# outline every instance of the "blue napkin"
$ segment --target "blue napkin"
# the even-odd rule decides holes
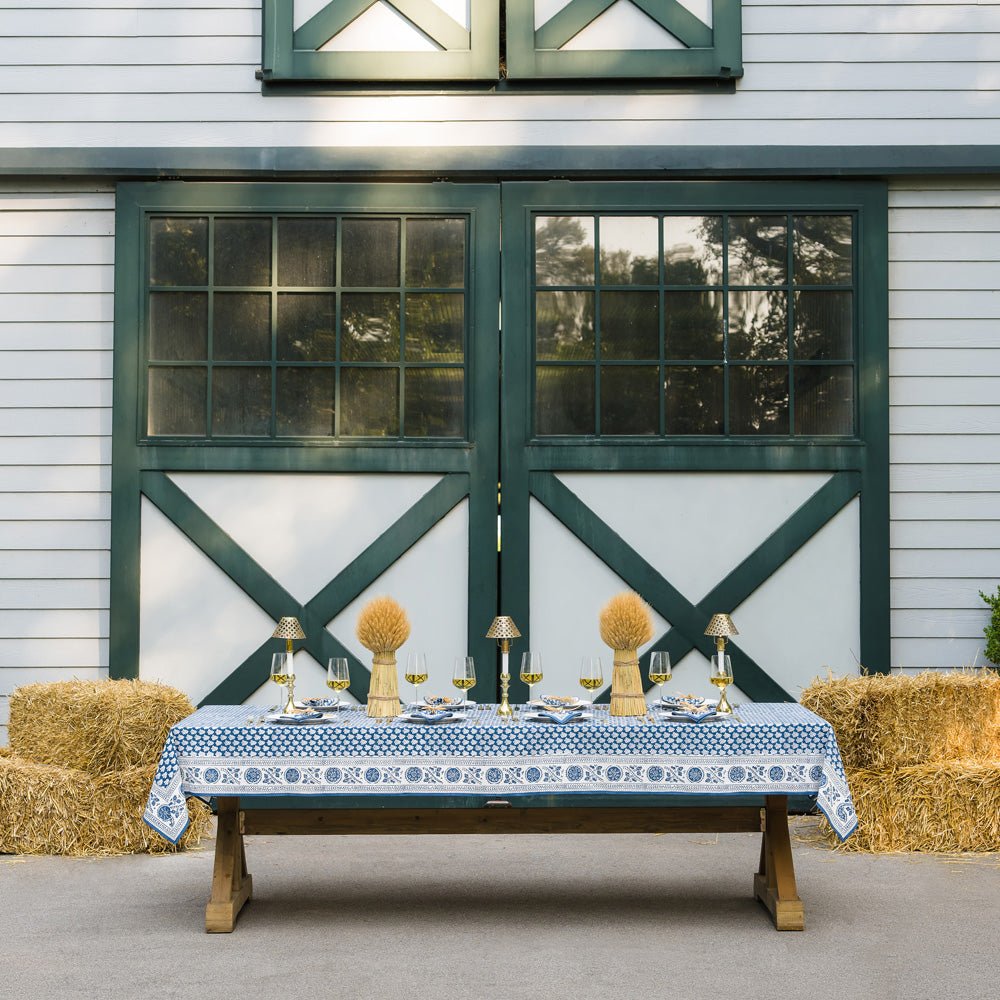
[[[414,710],[407,714],[409,718],[427,722],[436,722],[445,719],[452,718],[453,712],[431,712],[419,710]]]
[[[583,717],[584,713],[581,711],[574,711],[566,713],[559,713],[544,711],[540,711],[536,714],[539,718],[543,718],[559,724],[564,724]]]

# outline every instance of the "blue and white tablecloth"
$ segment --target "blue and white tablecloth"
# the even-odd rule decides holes
[[[422,726],[395,719],[389,725],[354,710],[333,722],[310,725],[258,724],[262,709],[245,706],[209,706],[171,727],[143,816],[149,827],[176,843],[188,824],[185,796],[212,796],[380,794],[499,795],[573,793],[651,793],[816,795],[818,805],[842,840],[851,834],[857,822],[834,732],[828,723],[798,704],[754,704],[740,705],[740,721],[682,722],[616,718],[601,710],[592,720],[565,725],[500,722],[492,708],[465,721]]]

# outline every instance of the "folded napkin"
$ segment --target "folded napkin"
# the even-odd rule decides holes
[[[436,722],[453,717],[453,713],[445,711],[426,711],[417,709],[409,712],[407,717],[416,720],[428,722]]]
[[[298,723],[318,720],[323,718],[323,713],[314,711],[312,712],[300,712],[293,714],[282,713],[272,717],[276,721]]]
[[[536,712],[537,718],[542,718],[560,724],[571,722],[585,715],[582,711],[561,712],[543,711]]]

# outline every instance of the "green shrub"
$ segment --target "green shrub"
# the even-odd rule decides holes
[[[991,610],[991,619],[984,629],[986,640],[985,657],[994,664],[1000,665],[1000,586],[998,586],[996,595],[990,595],[980,592],[981,597]]]

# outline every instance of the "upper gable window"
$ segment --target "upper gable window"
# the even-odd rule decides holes
[[[267,83],[296,82],[337,85],[353,83],[443,84],[496,83],[499,79],[536,84],[547,81],[726,79],[742,76],[740,0],[263,0],[263,80]]]

